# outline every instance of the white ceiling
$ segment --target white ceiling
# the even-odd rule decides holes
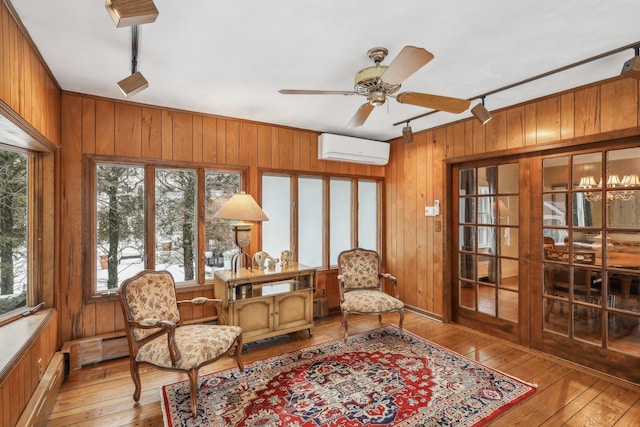
[[[392,125],[431,110],[390,101],[374,110],[362,128],[347,129],[347,123],[366,98],[359,96],[321,95],[279,95],[278,89],[352,90],[354,73],[372,64],[366,50],[379,45],[387,48],[390,54],[383,64],[388,65],[406,44],[425,48],[436,57],[404,82],[401,90],[436,94],[467,99],[528,78],[627,45],[640,41],[640,0],[456,0],[322,0],[154,0],[160,14],[156,22],[142,26],[138,68],[149,81],[149,88],[130,98],[136,102],[385,141],[400,136],[402,125]],[[63,90],[124,100],[116,83],[129,75],[131,68],[131,28],[116,28],[105,9],[103,0],[10,0]],[[634,55],[632,48],[606,58],[487,97],[486,108],[492,110],[620,74],[623,63]],[[414,132],[469,116],[468,111],[459,115],[439,112],[411,122]]]

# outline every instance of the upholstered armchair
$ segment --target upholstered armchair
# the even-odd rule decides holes
[[[242,347],[242,328],[228,325],[221,307],[221,300],[201,297],[185,301],[177,301],[175,283],[172,274],[166,271],[145,270],[124,281],[120,290],[120,300],[123,311],[130,354],[130,369],[135,388],[133,399],[138,402],[141,394],[139,364],[145,364],[161,369],[187,372],[189,379],[193,417],[197,418],[197,380],[199,368],[214,361],[231,352],[235,348],[235,358],[241,373],[244,369],[241,359]],[[181,326],[179,304],[214,304],[218,314],[218,325],[197,324]]]
[[[404,304],[399,298],[396,278],[390,274],[380,272],[380,258],[378,252],[359,248],[355,248],[341,252],[338,256],[338,274],[340,297],[340,306],[342,314],[342,321],[345,331],[344,335],[345,341],[348,337],[348,317],[350,313],[378,315],[379,321],[382,322],[382,313],[397,311],[399,315],[399,328],[402,333],[404,314]],[[388,294],[382,290],[383,279],[389,280],[393,284],[394,296]]]

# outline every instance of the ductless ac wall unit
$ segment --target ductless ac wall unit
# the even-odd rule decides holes
[[[318,158],[321,160],[328,160],[361,163],[373,165],[387,165],[389,157],[389,143],[326,133],[322,133],[318,138]]]

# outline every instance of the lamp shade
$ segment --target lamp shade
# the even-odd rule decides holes
[[[256,202],[251,195],[247,194],[243,191],[232,196],[227,203],[220,208],[213,216],[217,218],[244,221],[250,221],[254,222],[265,221],[269,219]]]

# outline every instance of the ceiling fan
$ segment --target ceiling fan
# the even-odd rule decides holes
[[[376,65],[359,70],[355,75],[354,91],[322,90],[305,90],[283,89],[278,92],[284,94],[323,95],[361,95],[367,97],[367,102],[361,106],[352,118],[347,127],[352,128],[362,126],[375,107],[383,105],[388,97],[395,98],[397,102],[407,104],[454,113],[460,113],[466,110],[470,104],[469,100],[415,92],[408,92],[396,93],[400,90],[402,82],[433,59],[434,55],[422,48],[410,46],[405,46],[388,67],[380,64],[388,54],[388,49],[381,47],[375,47],[368,50],[368,56]]]

